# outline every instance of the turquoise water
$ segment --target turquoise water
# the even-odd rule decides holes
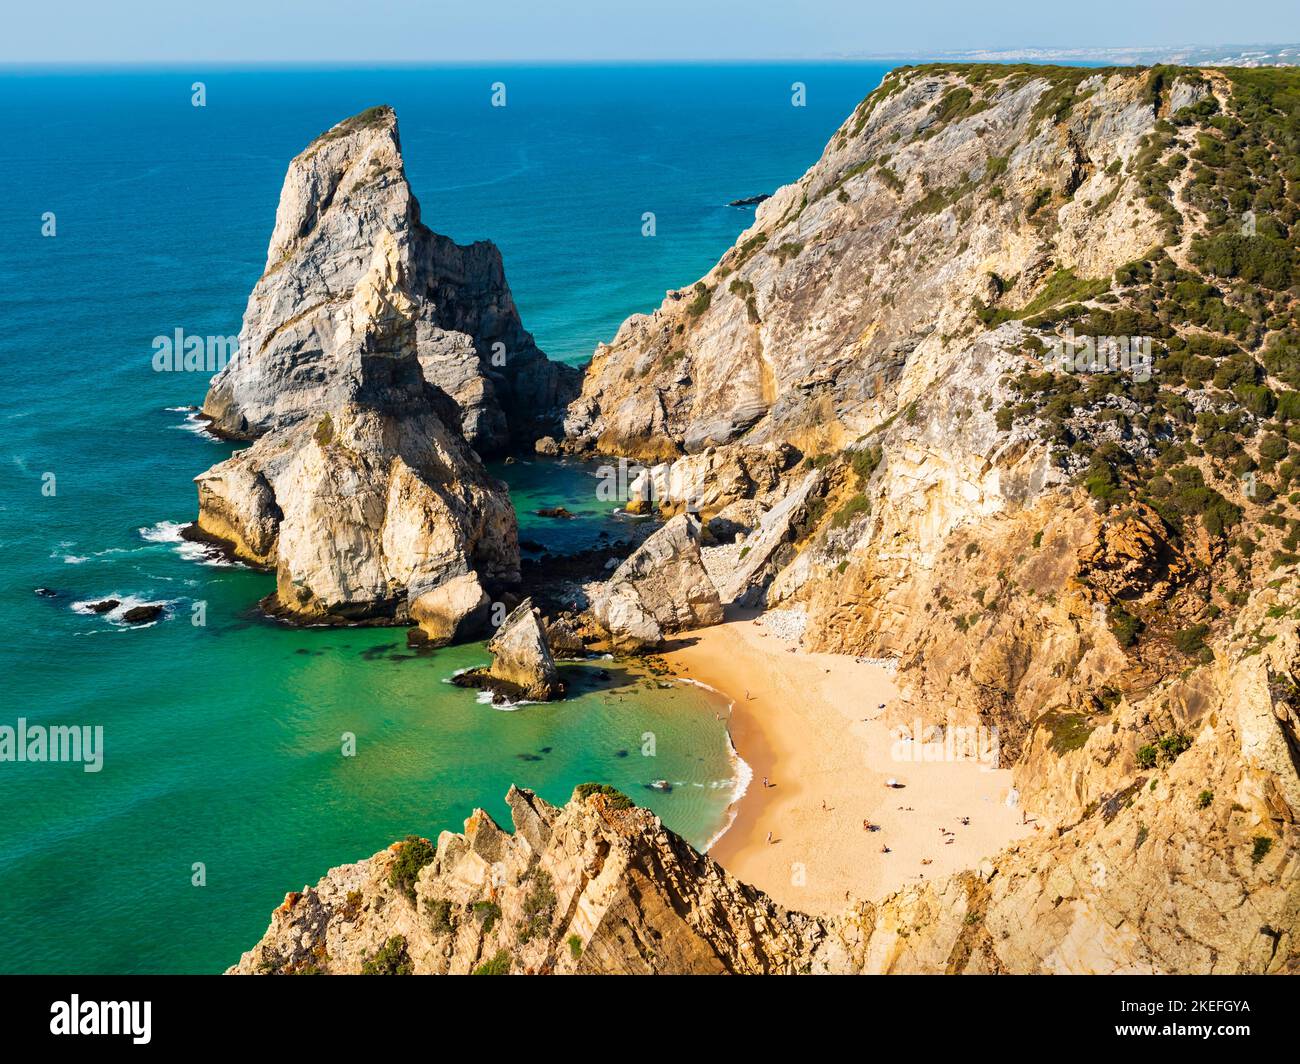
[[[503,794],[512,781],[562,802],[576,783],[595,779],[625,790],[699,845],[720,829],[736,775],[714,697],[696,688],[660,685],[612,663],[568,667],[573,699],[502,713],[444,682],[454,671],[486,660],[480,644],[414,655],[399,629],[295,630],[261,620],[253,604],[271,589],[270,576],[205,562],[175,540],[175,527],[194,515],[193,477],[231,450],[191,430],[180,407],[201,401],[207,382],[197,375],[152,373],[150,340],[161,333],[233,334],[263,259],[286,161],[333,121],[381,101],[397,106],[410,177],[429,225],[460,240],[496,239],[526,325],[550,354],[579,362],[629,313],[653,308],[666,290],[699,277],[751,219],[726,201],[771,189],[801,174],[851,107],[881,80],[883,66],[400,70],[0,73],[0,172],[7,174],[0,209],[0,663],[0,721],[104,726],[104,769],[93,774],[73,764],[0,764],[0,971],[218,971],[257,939],[284,893],[408,834],[455,829],[476,804],[506,821]],[[620,529],[583,465],[526,460],[497,470],[514,484],[523,535],[553,550],[581,549]],[[169,602],[164,620],[141,629],[77,611],[77,603],[107,597]],[[532,509],[560,504],[582,516],[571,523],[532,517]],[[488,108],[489,85],[507,82],[509,107]],[[789,106],[791,81],[808,84],[808,108]],[[209,106],[190,107],[190,83],[205,80]],[[641,212],[656,212],[658,236],[641,238]],[[44,212],[55,212],[57,237],[40,236]],[[356,757],[341,755],[343,733],[356,735]],[[196,861],[206,866],[206,887],[190,885]],[[670,794],[645,789],[657,777],[675,782]],[[640,756],[645,734],[655,736],[656,757]],[[195,603],[205,603],[205,625],[191,624]]]

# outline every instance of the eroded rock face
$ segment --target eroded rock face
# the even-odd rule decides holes
[[[401,844],[366,861],[332,870],[317,886],[288,896],[263,939],[230,970],[231,975],[298,972],[356,973],[394,938],[414,973],[467,974],[492,961],[500,972],[653,974],[658,973],[787,972],[810,960],[824,931],[819,921],[786,911],[662,828],[657,817],[616,795],[577,796],[561,810],[530,793],[512,788],[508,798],[515,830],[508,835],[479,809],[466,822],[464,834],[442,833],[433,860],[420,871],[412,899],[389,881]],[[633,942],[655,943],[653,949],[635,949]]]
[[[464,573],[440,584],[431,590],[417,596],[410,602],[410,619],[416,623],[422,638],[417,638],[415,642],[435,647],[463,640],[478,632],[487,622],[491,606],[490,598],[480,582],[476,573]]]
[[[1124,282],[1124,263],[1167,256],[1167,271],[1191,271],[1206,219],[1189,190],[1205,115],[1233,109],[1230,79],[1210,71],[1178,73],[1162,92],[1146,71],[1050,76],[925,67],[896,72],[854,112],[810,171],[759,208],[755,224],[697,285],[672,293],[654,314],[633,316],[597,355],[566,420],[567,450],[607,450],[671,468],[725,470],[766,445],[793,444],[807,459],[780,472],[782,484],[717,494],[719,505],[745,517],[744,540],[705,553],[723,591],[771,507],[813,468],[825,487],[773,557],[763,601],[799,618],[805,648],[897,658],[901,698],[886,711],[891,722],[994,727],[1026,806],[1049,830],[970,875],[902,892],[859,919],[862,971],[1259,971],[1296,969],[1297,880],[1295,778],[1290,549],[1259,519],[1263,509],[1192,448],[1181,484],[1213,483],[1225,505],[1179,523],[1167,507],[1177,493],[1167,479],[1143,490],[1162,442],[1140,425],[1159,405],[1124,391],[1066,427],[1015,385],[1019,376],[1053,375],[1044,347],[1060,314],[1161,309],[1160,291]],[[1113,506],[1106,480],[1086,478],[1089,458],[1108,444],[1142,472]],[[1255,560],[1230,561],[1232,507],[1261,542]],[[1141,194],[1140,151],[1176,173],[1158,198]],[[1171,385],[1190,411],[1224,408],[1180,379]],[[1205,104],[1160,141],[1173,108]]]
[[[291,165],[272,243],[272,267],[254,294],[246,327],[253,337],[248,353],[213,382],[215,414],[257,442],[198,477],[199,533],[226,542],[238,557],[276,570],[277,588],[267,608],[288,617],[327,622],[408,621],[415,612],[435,643],[464,635],[482,613],[483,585],[512,584],[519,579],[516,519],[504,485],[490,477],[459,429],[463,411],[426,379],[419,352],[429,307],[422,293],[421,241],[433,237],[405,224],[414,208],[400,171],[394,116],[384,110],[346,122],[321,138]],[[316,287],[335,293],[319,306],[310,302]]]
[[[670,633],[717,624],[722,620],[723,610],[719,594],[703,564],[700,551],[700,521],[688,514],[679,514],[654,533],[616,569],[608,581],[588,589],[593,617],[619,651],[632,652],[658,647]]]
[[[214,379],[203,407],[217,433],[244,440],[309,420],[343,401],[356,370],[355,318],[380,311],[376,306],[357,306],[356,294],[371,265],[375,246],[391,238],[407,267],[401,313],[410,321],[412,346],[427,379],[457,402],[462,433],[482,454],[502,450],[513,441],[528,443],[557,423],[557,412],[577,389],[578,372],[546,359],[523,328],[504,276],[500,252],[488,241],[462,247],[426,228],[406,179],[394,112],[379,106],[340,123],[317,139],[289,165],[263,275],[251,293],[239,341],[239,356]]]
[[[1053,269],[1068,268],[1080,277],[1103,278],[1160,241],[1160,218],[1131,192],[1135,178],[1125,170],[1156,121],[1140,74],[1099,74],[1082,86],[1066,127],[1044,120],[1039,103],[1053,87],[1047,79],[1008,77],[998,86],[971,85],[960,71],[938,67],[896,72],[886,86],[859,105],[808,172],[757,207],[754,224],[701,280],[670,294],[655,312],[628,318],[610,344],[599,346],[564,426],[571,445],[659,461],[730,443],[786,443],[814,453],[854,441],[973,361],[969,341],[972,300],[989,297],[990,276],[1015,281],[996,297],[1005,307],[1023,306]],[[944,121],[935,106],[951,91],[977,92],[985,109]],[[1024,206],[1041,195],[1052,218],[1049,232]]]

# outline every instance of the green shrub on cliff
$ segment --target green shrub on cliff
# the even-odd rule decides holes
[[[502,914],[501,908],[496,902],[489,900],[482,900],[472,903],[471,910],[481,923],[482,933],[486,936],[500,919]]]
[[[388,879],[389,885],[400,890],[413,904],[416,899],[415,886],[420,870],[434,859],[436,852],[429,840],[411,834],[402,842],[392,865]]]
[[[871,510],[870,500],[861,492],[852,497],[840,507],[832,518],[831,525],[835,528],[843,528],[852,522],[854,518],[862,514],[869,514]]]
[[[610,785],[588,782],[577,786],[574,793],[580,801],[584,801],[594,795],[599,794],[605,797],[607,806],[616,810],[630,809],[634,807],[632,800]]]
[[[524,899],[523,906],[524,922],[519,931],[519,943],[525,944],[533,939],[548,936],[558,898],[554,893],[552,876],[547,872],[538,868],[533,874],[530,888]]]
[[[493,957],[473,970],[471,974],[476,976],[487,975],[509,975],[512,964],[512,958],[508,951],[501,949]]]
[[[388,939],[382,948],[371,958],[363,963],[361,970],[362,975],[412,975],[414,970],[409,955],[405,936],[395,935]]]

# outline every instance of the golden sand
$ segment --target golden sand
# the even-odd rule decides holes
[[[818,914],[840,912],[849,897],[876,900],[901,887],[972,867],[1035,828],[1021,824],[1021,811],[1006,804],[1012,773],[972,761],[922,761],[883,724],[881,705],[899,696],[886,669],[848,656],[802,652],[765,630],[759,615],[733,609],[723,624],[684,635],[664,657],[675,674],[714,687],[733,700],[729,727],[737,750],[753,770],[753,781],[733,812],[736,820],[710,851],[729,871],[790,907]]]

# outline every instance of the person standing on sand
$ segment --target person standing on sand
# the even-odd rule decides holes
[[[773,840],[771,831],[767,832],[766,841],[768,845],[772,844]]]

